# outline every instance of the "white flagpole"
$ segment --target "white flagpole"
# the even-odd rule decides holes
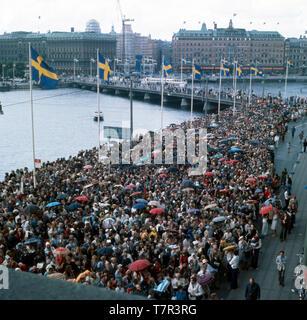
[[[219,87],[219,91],[218,106],[218,115],[220,115],[220,110],[221,94],[221,76],[222,70],[221,72],[222,61],[220,61],[220,72]]]
[[[192,60],[192,82],[191,97],[191,127],[192,129],[193,113],[193,99],[194,83],[194,57]]]
[[[97,102],[98,120],[98,160],[99,162],[100,144],[100,85],[99,68],[99,49],[97,49]]]
[[[252,82],[252,75],[251,66],[250,69],[250,78],[249,93],[249,108],[251,105],[251,96]]]
[[[33,162],[34,167],[33,170],[33,176],[34,188],[36,188],[36,177],[35,158],[35,148],[34,129],[34,125],[33,108],[33,104],[32,85],[32,72],[31,53],[31,44],[29,41],[29,70],[30,88],[30,97],[31,113],[32,131],[32,144]]]
[[[74,73],[74,76],[73,77],[75,82],[75,65],[76,63],[74,59],[74,71],[73,69]]]
[[[233,111],[233,115],[235,115],[236,109],[236,105],[235,107],[236,101],[236,89],[237,73],[236,75],[237,71],[237,67],[235,63],[234,64],[234,96]]]
[[[284,98],[286,101],[287,95],[287,85],[288,71],[288,59],[287,61],[286,71],[285,84],[285,89]]]
[[[90,77],[92,80],[92,60],[90,60]]]
[[[181,60],[181,83],[183,79],[183,69],[182,71],[183,66],[182,61],[182,57]]]
[[[162,135],[163,125],[163,108],[164,92],[164,73],[163,75],[164,71],[164,56],[162,56],[162,63],[161,80],[161,133]]]

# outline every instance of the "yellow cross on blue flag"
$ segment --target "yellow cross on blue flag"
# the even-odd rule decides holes
[[[53,68],[48,66],[43,60],[41,56],[39,56],[37,52],[31,47],[31,59],[32,79],[37,82],[38,85],[42,87],[47,89],[51,89],[55,88],[58,82],[58,78]]]
[[[170,63],[165,59],[164,58],[163,69],[163,77],[167,77],[168,78],[170,73],[172,72],[172,67]]]
[[[191,60],[184,58],[183,59],[182,57],[181,62],[186,65],[191,65]]]
[[[195,65],[193,67],[193,72],[194,80],[201,80],[201,68],[199,66]]]
[[[287,61],[288,67],[293,68],[294,68],[293,62],[292,64],[289,60]]]
[[[257,77],[257,75],[262,77],[263,76],[263,72],[261,68],[254,66],[256,65],[251,65],[250,70],[252,75],[256,75]]]
[[[99,52],[99,59],[98,63],[99,73],[99,78],[105,80],[103,81],[108,82],[109,80],[109,78],[112,73],[112,71],[108,63],[107,59],[105,59]]]
[[[74,58],[74,62],[76,63],[80,61],[76,58]]]
[[[114,59],[117,64],[122,63],[122,59],[120,58],[116,58]]]
[[[242,71],[243,73],[242,69],[243,65],[238,62],[238,60],[235,60],[234,63],[236,67],[236,75],[239,77],[243,76],[242,75]]]
[[[97,61],[93,58],[91,58],[91,62],[94,63]]]
[[[221,75],[226,76],[228,76],[230,72],[230,69],[226,67],[230,64],[229,63],[224,57],[222,60],[221,58],[221,65],[220,69]]]

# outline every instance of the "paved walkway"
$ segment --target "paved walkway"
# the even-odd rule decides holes
[[[289,125],[289,130],[284,142],[280,141],[278,149],[275,155],[275,166],[279,176],[284,168],[289,172],[295,172],[291,174],[292,182],[292,194],[297,196],[299,204],[298,212],[296,218],[296,224],[291,234],[287,236],[287,240],[283,242],[279,241],[280,223],[278,226],[277,233],[277,237],[273,238],[269,227],[269,233],[262,241],[262,249],[259,256],[258,270],[241,271],[238,278],[238,288],[235,290],[229,290],[230,284],[226,282],[217,292],[220,298],[227,300],[240,300],[244,299],[245,287],[248,282],[250,277],[254,277],[256,282],[260,285],[261,291],[261,300],[298,300],[298,295],[290,290],[294,288],[294,269],[298,263],[298,257],[295,255],[302,252],[304,243],[305,233],[307,222],[307,192],[304,188],[307,183],[307,152],[302,154],[302,148],[299,144],[298,134],[303,130],[307,137],[307,119],[299,122],[291,122]],[[285,277],[285,287],[279,286],[278,275],[275,260],[281,249],[284,250],[288,261],[287,263]],[[295,138],[291,137],[291,129],[294,125],[296,128]],[[292,146],[288,154],[287,145],[289,140]]]

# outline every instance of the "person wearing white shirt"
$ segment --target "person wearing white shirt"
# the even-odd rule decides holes
[[[204,293],[204,292],[201,285],[198,283],[197,282],[195,277],[192,277],[188,288],[189,298],[191,300],[200,300],[202,297]]]
[[[239,268],[238,269],[239,263],[239,258],[237,250],[236,252],[235,250],[234,254],[229,262],[229,263],[231,267],[231,289],[235,289],[238,288],[237,280]]]

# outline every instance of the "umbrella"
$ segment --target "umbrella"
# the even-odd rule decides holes
[[[194,186],[194,182],[191,180],[183,180],[182,184],[181,182],[181,187],[186,187],[193,188]]]
[[[68,196],[68,195],[64,193],[62,194],[57,195],[56,200],[63,200],[67,198]]]
[[[66,255],[70,253],[70,250],[68,248],[60,247],[58,248],[56,248],[53,253],[53,254],[58,256],[61,255]]]
[[[111,255],[113,254],[113,250],[112,247],[103,247],[101,248],[96,251],[98,253],[96,254],[103,255]]]
[[[193,208],[194,209],[189,209],[187,212],[188,214],[193,213],[199,212],[201,210],[197,209]]]
[[[134,271],[140,271],[146,269],[150,264],[150,262],[148,260],[144,259],[139,259],[141,260],[137,260],[131,263],[129,267],[129,270]]]
[[[230,190],[224,189],[218,191],[222,193],[226,193]]]
[[[217,205],[215,202],[214,204],[210,204],[208,205],[204,208],[205,210],[210,209],[217,207]]]
[[[257,188],[255,192],[258,193],[262,193],[264,191],[262,189],[258,188]]]
[[[153,206],[159,206],[160,204],[160,202],[159,201],[151,200],[148,204],[148,205]]]
[[[77,201],[81,201],[84,202],[88,201],[88,197],[84,196],[80,196],[76,198]]]
[[[236,140],[236,138],[235,137],[231,137],[227,139],[230,141]]]
[[[212,172],[207,172],[203,175],[208,176],[214,176],[214,173]]]
[[[133,184],[125,186],[125,189],[130,189],[136,187],[134,186],[136,185]]]
[[[157,208],[150,210],[150,213],[153,214],[160,214],[164,213],[164,210],[161,208]]]
[[[235,147],[231,149],[227,152],[231,153],[240,152],[245,152],[243,150],[236,147]]]
[[[167,174],[160,174],[159,177],[162,178],[167,178],[168,177]]]
[[[266,206],[267,206],[271,203],[269,202],[274,203],[275,202],[275,198],[271,198],[267,200],[264,202],[265,207]]]
[[[58,202],[53,202],[48,204],[47,203],[46,208],[48,208],[52,207],[57,206],[62,204]]]
[[[40,212],[40,208],[38,206],[31,204],[29,204],[24,210],[25,213],[29,213],[33,214],[38,212],[39,210]]]
[[[223,156],[220,154],[216,154],[218,155],[215,155],[216,160],[217,159],[221,159]]]
[[[107,218],[103,220],[103,224],[102,222],[104,228],[107,229],[111,228],[116,222],[115,219],[111,218]]]
[[[225,158],[222,158],[218,159],[219,162],[221,162],[225,160]]]
[[[186,188],[182,189],[183,192],[187,192],[194,191],[194,189],[192,188]]]
[[[254,178],[247,178],[246,180],[247,182],[256,183],[257,180]]]
[[[207,284],[209,282],[213,280],[213,277],[209,274],[201,274],[203,275],[198,275],[197,278],[197,282],[201,285]]]
[[[92,184],[89,184],[83,187],[83,189],[86,189],[91,187],[95,185],[91,183]]]
[[[77,168],[82,168],[83,164],[81,163],[76,163],[72,165],[74,166],[72,167]]]
[[[115,188],[123,188],[123,185],[119,184],[112,186]]]
[[[131,194],[130,197],[133,196],[139,195],[143,193],[141,192],[135,192]]]
[[[143,203],[146,204],[149,202],[147,200],[143,199],[139,198],[141,199],[136,199],[135,202],[139,203]]]
[[[264,175],[259,175],[258,178],[263,179],[267,179],[268,177]]]
[[[216,222],[221,222],[226,220],[227,218],[223,216],[219,216],[215,218],[211,221],[215,223]]]
[[[307,185],[303,187],[305,188],[303,189],[307,189]]]
[[[32,239],[29,239],[26,241],[25,242],[26,245],[40,242],[40,239],[34,238],[30,238]]]
[[[83,169],[93,169],[93,166],[91,165],[87,165],[83,166]]]
[[[67,210],[69,211],[73,211],[79,208],[80,208],[80,204],[75,202],[76,203],[73,203],[66,207]]]
[[[168,172],[177,172],[180,170],[176,167],[169,167],[168,170]]]
[[[137,203],[132,206],[133,209],[138,209],[136,210],[141,209],[142,209],[146,208],[146,204],[142,203]]]
[[[267,214],[274,209],[273,208],[272,206],[265,206],[260,210],[260,214],[265,215],[263,214]]]

